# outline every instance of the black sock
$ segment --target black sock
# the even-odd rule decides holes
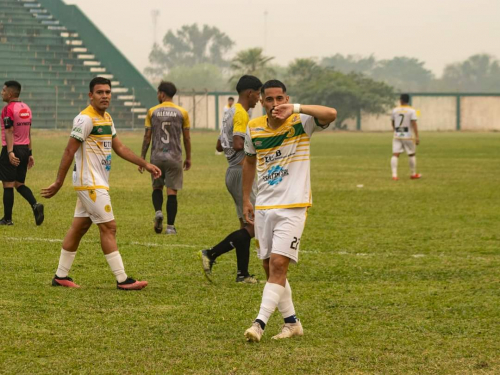
[[[243,228],[237,232],[239,238],[235,242],[237,261],[237,275],[248,276],[249,274],[248,269],[250,253],[250,249],[251,237],[247,230]]]
[[[255,322],[259,323],[259,324],[264,331],[266,324],[267,323],[265,323],[261,320],[260,319],[256,319]]]
[[[19,194],[25,199],[26,199],[32,208],[37,202],[30,188],[25,185],[21,185],[16,189]]]
[[[167,200],[166,208],[167,212],[167,224],[170,225],[174,225],[177,212],[177,196],[175,195],[168,195]]]
[[[287,323],[296,323],[298,319],[297,318],[295,314],[293,315],[292,315],[284,319],[284,322]]]
[[[12,213],[14,202],[14,189],[12,188],[4,188],[3,200],[4,210],[4,219],[7,220],[12,220]]]
[[[160,211],[162,210],[163,200],[163,191],[160,189],[154,189],[152,193],[152,199],[155,211]]]
[[[240,229],[228,235],[225,239],[208,251],[208,255],[213,259],[215,259],[219,256],[223,254],[228,252],[234,248],[239,248],[241,243],[244,242],[249,235],[246,229]],[[245,233],[241,232],[244,231]],[[248,261],[247,264],[248,267]]]

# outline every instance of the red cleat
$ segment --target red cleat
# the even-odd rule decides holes
[[[117,284],[117,289],[124,290],[140,290],[144,288],[148,285],[148,281],[138,281],[134,279],[129,277],[124,282],[118,283]]]
[[[56,274],[52,280],[52,286],[60,286],[70,288],[80,288],[80,286],[73,282],[73,280],[69,277],[60,278]]]
[[[423,176],[420,174],[415,174],[410,177],[412,179],[419,179]]]
[[[392,180],[396,181],[400,179],[397,177],[392,177]]]

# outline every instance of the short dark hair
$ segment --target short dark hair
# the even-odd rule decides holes
[[[283,91],[283,93],[286,93],[286,86],[281,81],[277,80],[273,79],[275,80],[270,80],[264,83],[264,84],[261,88],[261,94],[264,95],[265,89],[270,88],[281,88]]]
[[[243,75],[239,80],[236,86],[236,90],[239,94],[246,90],[253,90],[257,91],[261,88],[262,84],[262,82],[257,77],[250,75]]]
[[[95,86],[98,85],[109,85],[111,89],[111,81],[108,79],[101,77],[95,77],[90,81],[89,88],[90,92],[93,92]]]
[[[175,85],[171,82],[163,81],[161,81],[158,87],[158,92],[162,92],[166,94],[169,98],[173,98],[175,95],[177,91],[177,89]]]
[[[234,97],[230,97],[229,96],[228,101],[234,101]]]
[[[19,96],[21,92],[21,85],[19,82],[15,81],[6,81],[4,84],[6,87],[12,89],[15,95]]]
[[[400,101],[407,104],[410,102],[410,95],[408,94],[402,94],[400,97]]]

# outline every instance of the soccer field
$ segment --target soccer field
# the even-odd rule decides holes
[[[499,133],[422,133],[416,161],[422,180],[410,180],[406,154],[399,161],[400,182],[390,180],[391,133],[320,133],[313,136],[311,169],[314,202],[302,237],[299,263],[288,272],[297,313],[304,327],[304,337],[278,341],[269,339],[280,330],[282,319],[278,311],[273,315],[259,344],[246,343],[243,334],[257,314],[264,284],[243,286],[235,283],[236,260],[234,251],[221,257],[214,267],[215,285],[206,282],[196,252],[213,245],[239,226],[233,204],[224,184],[226,158],[214,155],[216,133],[193,133],[193,168],[185,174],[184,190],[179,193],[179,211],[176,222],[178,236],[156,235],[153,230],[150,178],[137,172],[137,168],[114,155],[110,182],[113,207],[118,227],[117,240],[128,275],[149,281],[149,287],[139,292],[119,292],[100,248],[97,227],[93,227],[84,238],[69,276],[83,287],[77,291],[49,286],[57,267],[62,239],[71,222],[76,199],[69,175],[58,196],[44,201],[46,217],[44,224],[37,228],[27,203],[16,192],[12,227],[0,227],[0,263],[3,286],[0,295],[0,373],[11,374],[99,373],[246,374],[417,374],[500,373],[500,202]],[[39,199],[39,190],[53,182],[69,132],[34,131],[35,168],[28,172],[27,184]],[[118,133],[125,144],[139,154],[143,132]],[[263,280],[265,275],[253,251],[249,270]]]

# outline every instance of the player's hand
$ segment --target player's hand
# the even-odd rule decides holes
[[[49,198],[50,198],[57,194],[57,193],[60,189],[62,186],[62,184],[57,182],[55,182],[46,188],[41,190],[41,196],[48,199]]]
[[[145,169],[141,166],[138,166],[138,171],[142,174],[144,170]]]
[[[418,146],[420,143],[420,141],[418,137],[416,140],[416,145]]]
[[[9,156],[9,160],[11,164],[17,167],[20,163],[20,159],[16,157],[14,153],[12,152],[11,152],[7,155]]]
[[[31,169],[35,164],[33,156],[29,156],[28,167],[28,169]]]
[[[148,163],[147,162],[145,169],[152,175],[154,179],[161,177],[161,170],[156,166],[152,164]]]
[[[252,204],[248,201],[244,202],[243,203],[243,214],[246,222],[253,225],[254,223],[254,209]]]
[[[286,119],[293,114],[294,105],[292,104],[283,104],[276,106],[272,109],[271,114],[274,118],[282,120]]]
[[[191,160],[189,159],[187,159],[184,161],[183,168],[186,172],[187,171],[191,168]]]

